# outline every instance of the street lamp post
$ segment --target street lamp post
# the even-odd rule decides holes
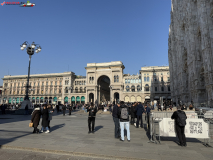
[[[28,103],[30,106],[29,95],[29,88],[30,88],[29,84],[30,70],[31,58],[34,53],[34,52],[38,53],[42,50],[41,49],[40,45],[34,43],[34,42],[30,45],[26,40],[21,46],[21,50],[24,50],[26,48],[27,53],[29,56],[29,61],[28,74],[27,81],[26,90],[26,94],[24,100],[22,104],[21,109],[25,109],[25,107]],[[37,47],[35,50],[36,45]]]
[[[73,87],[69,87],[70,93],[68,94],[72,93],[72,91]],[[70,99],[70,104],[72,104],[71,97],[69,95]]]

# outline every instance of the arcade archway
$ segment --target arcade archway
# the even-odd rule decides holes
[[[98,90],[97,95],[98,99],[97,97],[99,103],[103,103],[101,102],[108,103],[106,102],[110,101],[110,79],[109,77],[104,75],[104,76],[99,77],[97,81],[98,86]]]
[[[91,93],[89,95],[89,102],[93,102],[94,104],[94,95],[95,94]]]

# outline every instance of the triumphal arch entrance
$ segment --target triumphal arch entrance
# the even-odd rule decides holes
[[[113,101],[117,101],[124,98],[122,97],[123,85],[123,71],[125,67],[121,61],[113,61],[115,62],[101,63],[88,63],[86,68],[85,66],[86,72],[87,81],[86,86],[86,102],[94,102],[95,104],[99,104],[103,102],[108,103],[112,103]]]

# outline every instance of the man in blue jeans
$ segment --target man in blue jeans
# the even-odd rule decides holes
[[[114,123],[115,125],[115,135],[114,135],[116,139],[120,138],[120,127],[118,115],[119,104],[117,105],[116,105],[114,100],[113,105],[114,105],[112,114]]]
[[[120,120],[120,124],[121,132],[120,130],[121,134],[121,138],[120,141],[124,141],[124,127],[126,128],[127,132],[127,139],[129,143],[130,141],[130,135],[129,120],[129,114],[130,112],[129,107],[125,106],[123,101],[121,101],[120,104],[118,102],[118,106],[119,104],[120,105],[118,115]]]

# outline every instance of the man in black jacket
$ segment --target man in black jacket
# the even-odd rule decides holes
[[[68,105],[69,113],[69,115],[71,115],[72,107],[72,105]]]
[[[181,111],[181,107],[180,104],[177,108],[177,112],[176,110],[171,117],[171,119],[174,119],[175,121],[175,128],[178,138],[180,142],[180,146],[187,146],[186,142],[185,133],[184,134],[186,122],[187,117],[184,111]]]
[[[116,140],[118,138],[120,138],[120,128],[118,114],[118,108],[119,110],[118,105],[115,104],[115,100],[113,103],[113,105],[114,105],[112,114],[114,123],[115,125],[115,136]]]
[[[91,132],[91,122],[92,124],[92,134],[93,132],[94,133],[95,119],[97,111],[97,107],[94,107],[94,105],[92,101],[91,105],[87,110],[88,113],[89,111],[88,122],[89,131],[88,134],[90,134]]]
[[[65,116],[66,110],[66,105],[64,105],[66,104],[62,105],[63,115],[64,116]]]
[[[129,114],[130,112],[129,107],[125,106],[123,101],[121,101],[120,104],[118,115],[120,120],[120,124],[121,132],[120,130],[121,134],[121,139],[119,140],[124,141],[124,127],[126,128],[127,132],[127,139],[129,143],[130,141],[130,136],[129,121]]]

